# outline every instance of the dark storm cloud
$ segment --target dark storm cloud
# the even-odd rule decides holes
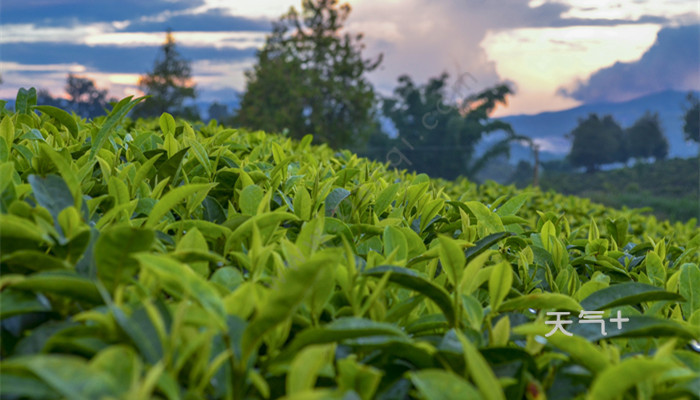
[[[667,18],[660,16],[644,15],[635,20],[629,19],[581,18],[566,18],[562,16],[573,8],[569,5],[556,2],[548,2],[536,7],[530,7],[527,0],[502,0],[497,2],[478,0],[472,0],[461,3],[454,3],[452,8],[462,10],[466,12],[475,12],[482,16],[489,26],[496,29],[531,28],[553,28],[583,26],[610,26],[640,24],[664,24],[669,22]]]
[[[119,21],[137,19],[143,16],[153,16],[166,11],[180,11],[203,5],[204,0],[67,0],[7,0],[2,2],[2,24],[13,24],[32,23],[44,26],[68,26],[87,23]]]
[[[700,25],[689,25],[678,27],[670,27],[661,29],[654,44],[638,61],[625,63],[618,62],[609,67],[601,69],[591,75],[588,81],[578,83],[574,89],[570,90],[562,88],[559,92],[583,102],[616,101],[624,100],[650,93],[672,89],[681,90],[700,89]]]
[[[159,46],[143,46],[135,47],[113,46],[90,46],[78,44],[66,44],[41,42],[28,45],[24,43],[7,43],[2,45],[2,53],[3,61],[27,65],[46,64],[65,64],[76,63],[101,72],[114,73],[141,73],[151,69],[159,50]],[[198,47],[178,46],[178,50],[182,56],[191,61],[205,60],[216,61],[239,61],[251,57],[255,54],[255,48],[240,49],[228,48]]]
[[[211,9],[203,13],[195,14],[184,14],[167,17],[164,21],[136,21],[131,23],[126,27],[119,31],[128,32],[160,32],[170,28],[176,31],[269,31],[271,28],[271,22],[265,19],[253,19],[237,16],[230,15],[227,10],[221,9]]]

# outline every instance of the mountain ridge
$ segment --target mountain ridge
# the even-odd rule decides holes
[[[698,152],[697,144],[689,143],[684,140],[683,129],[683,119],[687,105],[686,97],[689,92],[673,90],[666,90],[645,95],[622,102],[604,102],[585,104],[561,111],[547,111],[535,114],[521,114],[497,118],[511,124],[516,133],[532,138],[540,145],[542,160],[563,159],[570,150],[571,141],[564,136],[577,127],[579,118],[584,118],[593,113],[600,115],[611,115],[624,129],[630,126],[647,111],[658,112],[664,134],[669,142],[669,158],[685,158],[697,156]],[[515,143],[511,147],[511,157],[510,162],[514,164],[521,160],[532,160],[530,148]],[[500,138],[493,135],[486,140],[482,150]]]

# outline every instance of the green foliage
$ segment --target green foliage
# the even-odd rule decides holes
[[[591,114],[588,118],[579,120],[579,125],[569,134],[573,140],[572,148],[569,157],[570,162],[575,166],[581,166],[586,168],[587,172],[593,172],[601,165],[616,162],[626,162],[629,157],[624,132],[617,122],[609,115],[600,118],[595,114]]]
[[[393,97],[382,99],[382,113],[391,119],[398,132],[398,139],[390,143],[400,150],[402,158],[398,159],[390,153],[380,155],[398,166],[425,173],[435,177],[454,179],[460,175],[472,177],[483,167],[487,161],[502,154],[508,154],[510,141],[522,138],[515,135],[510,125],[501,121],[488,118],[497,105],[506,103],[506,97],[513,92],[507,85],[498,85],[466,98],[457,98],[457,93],[447,94],[447,86],[448,75],[444,73],[438,77],[430,79],[426,85],[418,86],[406,75],[400,77]],[[506,137],[495,144],[476,160],[474,156],[476,146],[485,136],[496,132],[506,133]],[[390,151],[391,146],[384,145],[385,153]]]
[[[381,56],[376,60],[363,59],[361,53],[363,47],[361,34],[353,35],[341,31],[350,11],[349,5],[338,5],[338,0],[303,0],[301,12],[293,8],[274,25],[272,34],[267,37],[265,45],[257,54],[257,62],[252,71],[246,73],[247,87],[235,119],[236,123],[242,126],[276,132],[288,131],[293,138],[298,139],[309,133],[313,134],[315,139],[334,148],[346,146],[363,141],[375,128],[373,109],[374,103],[374,91],[365,74],[377,68],[381,61]]]
[[[0,313],[1,335],[0,394],[3,398],[137,399],[378,398],[693,398],[697,392],[699,356],[691,344],[700,337],[700,230],[693,224],[660,222],[635,211],[610,209],[578,198],[537,191],[524,192],[491,183],[478,186],[466,180],[451,182],[403,171],[324,146],[309,146],[310,136],[298,142],[282,136],[177,121],[166,113],[158,119],[125,122],[119,112],[137,100],[125,99],[107,116],[88,122],[48,108],[37,114],[30,91],[22,91],[24,106],[0,120]],[[558,333],[547,337],[547,311],[572,311],[571,337]],[[607,323],[607,336],[594,324],[578,323],[577,312],[601,310]],[[619,327],[608,320],[619,314],[629,319]]]
[[[647,113],[639,119],[630,127],[625,130],[628,149],[628,156],[634,158],[648,158],[653,157],[657,160],[662,160],[666,158],[669,146],[668,141],[664,135],[660,123],[658,113]]]
[[[700,100],[695,96],[689,93],[688,100],[689,105],[685,112],[683,129],[686,141],[694,141],[700,143]]]
[[[592,201],[616,208],[645,208],[659,219],[666,219],[685,222],[698,217],[698,182],[700,175],[697,159],[671,159],[648,163],[637,163],[633,166],[586,174],[571,172],[562,172],[546,169],[540,181],[540,185],[543,190],[553,190],[560,193],[590,198]]]

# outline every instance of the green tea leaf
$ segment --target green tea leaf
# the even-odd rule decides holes
[[[408,252],[408,247],[406,239],[402,232],[398,228],[391,226],[387,226],[384,230],[383,236],[384,248],[384,255],[387,256],[397,250],[396,257],[397,260],[406,260]]]
[[[145,227],[149,228],[154,226],[159,223],[161,218],[169,212],[178,204],[190,196],[196,193],[207,192],[217,184],[191,184],[175,188],[162,197],[154,207],[146,222]]]
[[[80,357],[69,355],[43,354],[22,357],[3,361],[3,367],[10,371],[26,371],[36,375],[39,379],[66,398],[78,400],[87,400],[108,397],[117,397],[123,392],[124,388],[120,388],[111,376],[103,371],[93,369]]]
[[[190,297],[208,311],[210,316],[222,327],[225,325],[225,313],[223,303],[216,291],[208,282],[196,274],[191,268],[172,259],[166,256],[141,253],[134,256],[138,261],[142,269],[150,271],[156,275],[172,294],[183,292]]]
[[[461,281],[463,271],[466,261],[463,251],[457,243],[451,238],[444,236],[439,236],[440,248],[440,257],[441,263],[446,272],[449,281],[454,286]]]
[[[284,354],[293,354],[305,347],[312,344],[321,344],[335,342],[339,342],[346,339],[375,336],[395,336],[405,338],[409,338],[401,329],[392,324],[373,321],[368,319],[351,317],[341,317],[319,328],[309,328],[299,333],[285,350]]]
[[[477,241],[473,247],[470,247],[465,250],[465,255],[467,262],[468,262],[480,254],[489,249],[503,239],[512,235],[511,233],[507,232],[502,232],[489,235]]]
[[[662,261],[659,257],[655,252],[649,252],[647,255],[645,263],[646,263],[646,272],[653,285],[661,288],[665,287],[666,277],[666,270],[663,265]]]
[[[500,384],[492,370],[487,362],[479,352],[464,336],[461,332],[456,331],[457,337],[461,343],[469,375],[479,389],[483,398],[489,400],[505,400],[505,396],[503,392]]]
[[[324,366],[332,363],[335,355],[335,345],[315,345],[307,347],[299,352],[292,362],[289,372],[287,376],[286,387],[288,394],[295,394],[313,388],[320,371]]]
[[[351,194],[348,190],[341,188],[335,188],[330,192],[326,198],[325,202],[325,206],[326,216],[333,216],[336,212],[341,202]]]
[[[394,199],[399,188],[399,183],[395,183],[388,186],[380,192],[375,203],[374,210],[375,214],[381,215],[391,203]]]
[[[129,277],[134,275],[138,267],[138,261],[132,256],[136,253],[149,250],[155,238],[153,230],[124,226],[109,229],[101,233],[95,244],[94,253],[98,276],[101,280],[118,283]]]
[[[584,337],[590,341],[615,338],[625,338],[646,337],[650,338],[659,337],[678,337],[690,340],[698,335],[686,326],[674,321],[648,316],[626,316],[621,313],[621,317],[629,319],[619,323],[621,328],[619,330],[617,324],[610,320],[610,318],[606,319],[606,335],[602,334],[599,324],[574,324],[568,331],[574,334]],[[611,318],[617,318],[617,315],[611,315]]]
[[[700,269],[697,265],[688,263],[680,266],[679,289],[679,293],[686,299],[680,303],[683,314],[686,318],[690,318],[693,313],[700,309]]]
[[[603,310],[622,305],[635,305],[644,302],[664,300],[680,301],[684,299],[679,295],[654,286],[636,282],[627,282],[613,285],[593,293],[581,301],[580,304],[584,310]]]
[[[76,274],[71,271],[57,271],[44,271],[30,275],[16,284],[12,285],[12,288],[31,291],[35,292],[50,293],[89,303],[98,304],[103,303],[102,298],[95,285],[92,281]]]
[[[50,312],[51,310],[50,306],[45,301],[41,301],[36,294],[22,290],[17,290],[10,288],[5,288],[0,294],[0,319],[4,319],[23,314],[43,312]]]
[[[496,210],[497,214],[502,217],[515,215],[518,211],[532,195],[531,193],[520,193],[510,199]]]
[[[0,123],[0,137],[4,138],[6,143],[7,144],[11,145],[15,138],[15,127],[10,116],[8,115],[4,117]]]
[[[32,107],[48,115],[57,120],[66,127],[73,137],[76,137],[78,134],[78,126],[76,122],[70,114],[63,110],[56,107],[51,106],[47,105],[41,105]]]
[[[549,343],[568,354],[572,359],[581,364],[594,373],[604,370],[611,364],[604,352],[584,337],[576,335],[569,336],[560,334],[555,334],[545,337],[552,329],[553,325],[546,325],[524,324],[513,329],[513,333],[521,335],[538,335],[545,338]]]
[[[556,309],[574,311],[578,311],[582,310],[581,305],[569,296],[557,293],[535,293],[511,299],[502,303],[498,309],[499,312],[502,312],[514,310],[520,310],[528,308],[538,309]]]
[[[89,156],[89,160],[93,160],[97,154],[109,137],[113,130],[133,107],[146,98],[147,97],[140,97],[132,100],[132,95],[118,102],[103,123],[95,137],[94,136]]]
[[[612,400],[620,398],[631,388],[635,385],[641,382],[648,382],[653,381],[658,376],[673,367],[673,365],[664,361],[633,358],[629,358],[624,360],[617,365],[609,368],[601,372],[593,382],[588,398],[599,400]]]
[[[408,375],[416,389],[427,399],[434,400],[449,400],[462,398],[467,399],[481,399],[483,398],[476,389],[468,382],[462,378],[454,374],[444,370],[438,369],[425,369],[418,371],[410,372]]]
[[[28,269],[37,271],[48,270],[68,270],[72,268],[71,264],[66,261],[39,251],[31,250],[17,250],[9,254],[3,255],[0,259],[1,261],[12,269],[16,268],[21,269]]]
[[[293,203],[294,213],[302,220],[307,220],[311,217],[311,212],[312,204],[310,196],[307,190],[303,187],[299,187],[295,195]]]
[[[333,264],[333,253],[317,253],[312,259],[295,268],[291,268],[280,278],[275,281],[273,289],[264,304],[260,305],[259,312],[250,324],[246,328],[242,339],[243,359],[247,360],[256,347],[264,334],[291,316],[297,308],[313,290],[316,279],[323,268],[331,268]]]
[[[499,216],[491,211],[483,204],[479,202],[473,201],[465,203],[466,205],[472,212],[476,217],[478,221],[484,224],[484,225],[490,233],[497,233],[505,231],[505,229]]]
[[[75,203],[70,189],[66,183],[61,177],[54,175],[49,175],[43,178],[35,175],[31,175],[27,178],[32,188],[35,198],[40,205],[48,210],[56,222],[60,212],[69,207],[73,206]]]
[[[395,266],[379,266],[364,272],[363,275],[381,278],[387,271],[391,272],[389,281],[418,292],[424,295],[433,301],[442,311],[451,326],[455,324],[455,314],[451,299],[448,293],[441,287],[434,284],[414,271],[409,269]]]
[[[491,302],[491,306],[493,310],[497,310],[511,288],[513,278],[513,274],[511,266],[508,262],[502,261],[494,266],[490,276],[488,285],[489,287],[489,294]]]
[[[176,124],[174,119],[172,115],[168,113],[163,113],[159,119],[159,123],[161,130],[164,134],[168,134],[175,135]]]
[[[241,212],[248,215],[255,215],[257,211],[258,206],[264,197],[264,193],[263,189],[256,185],[251,185],[246,187],[241,191],[240,198],[240,204]]]

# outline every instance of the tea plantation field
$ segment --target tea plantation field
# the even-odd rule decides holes
[[[700,232],[694,221],[673,224],[637,213],[606,208],[580,198],[489,184],[478,186],[464,179],[451,182],[391,169],[386,165],[313,144],[310,135],[299,141],[263,132],[250,132],[177,120],[165,113],[159,120],[133,121],[125,116],[140,99],[125,98],[106,116],[87,122],[53,107],[33,106],[33,92],[22,90],[14,113],[3,110],[0,119],[0,300],[1,338],[0,389],[2,399],[672,399],[697,399],[700,390]]]

